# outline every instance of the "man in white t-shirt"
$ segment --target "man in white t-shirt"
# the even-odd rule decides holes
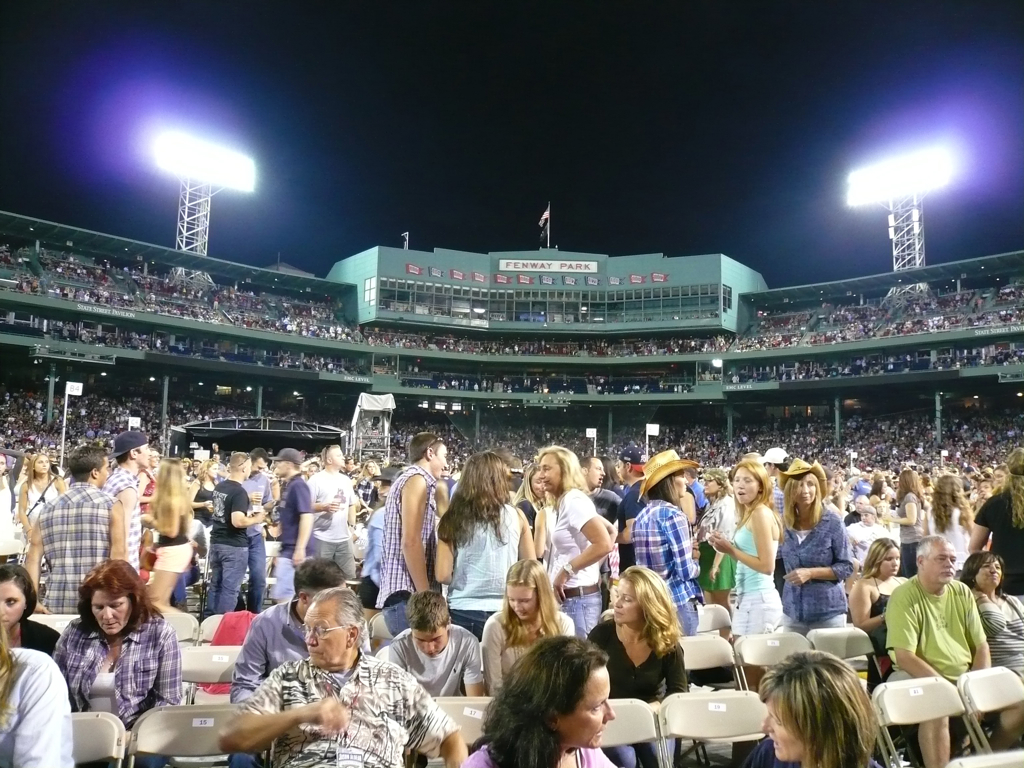
[[[467,629],[451,624],[449,610],[444,597],[436,592],[428,591],[412,594],[407,605],[407,618],[410,628],[400,633],[389,647],[390,661],[410,673],[431,696],[439,697],[461,696],[463,684],[466,696],[486,696],[481,648],[475,636]]]
[[[356,575],[354,555],[351,543],[350,527],[354,527],[358,505],[352,482],[343,472],[344,460],[340,446],[332,445],[323,450],[322,457],[323,469],[308,480],[314,513],[313,534],[316,550],[316,557],[332,560],[341,567],[346,580],[354,579]]]
[[[863,564],[870,546],[879,538],[891,536],[887,528],[877,523],[877,512],[869,503],[857,504],[861,518],[860,522],[847,526],[847,531],[851,546],[851,552],[854,559],[859,563]],[[858,501],[865,497],[861,496]]]

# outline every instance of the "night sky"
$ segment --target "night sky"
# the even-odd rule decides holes
[[[906,150],[944,142],[954,148],[960,165],[953,184],[927,198],[927,261],[934,263],[1024,248],[1024,2],[975,0],[904,2],[563,2],[245,2],[81,3],[0,0],[0,209],[172,246],[179,182],[155,170],[148,144],[161,128],[181,128],[250,153],[257,164],[257,191],[250,196],[225,190],[213,202],[209,255],[262,266],[281,259],[322,276],[336,260],[378,244],[398,246],[408,229],[414,248],[489,251],[537,248],[540,215],[551,200],[553,243],[564,250],[619,254],[661,252],[671,255],[722,252],[762,272],[771,287],[881,272],[892,268],[883,208],[847,208],[844,182],[850,169]]]

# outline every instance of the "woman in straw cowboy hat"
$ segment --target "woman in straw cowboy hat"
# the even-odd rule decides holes
[[[783,624],[787,630],[806,635],[811,629],[845,627],[847,608],[847,597],[843,582],[854,573],[848,538],[841,518],[837,514],[823,510],[822,501],[827,483],[825,472],[817,462],[812,465],[801,459],[794,459],[787,471],[779,473],[784,495],[784,533],[781,552],[786,573],[783,595]]]
[[[685,635],[696,634],[698,623],[697,606],[702,591],[698,582],[699,566],[693,555],[693,543],[690,527],[695,507],[693,493],[687,485],[683,470],[697,467],[698,463],[685,459],[681,459],[675,451],[671,450],[654,455],[644,466],[644,478],[641,483],[640,494],[648,498],[649,503],[637,516],[632,529],[637,565],[649,568],[665,580],[674,603]]]

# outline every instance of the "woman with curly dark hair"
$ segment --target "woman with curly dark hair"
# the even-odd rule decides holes
[[[130,564],[122,560],[107,560],[92,570],[79,588],[79,617],[71,622],[59,640],[53,657],[67,681],[73,712],[107,711],[121,719],[126,728],[131,728],[143,713],[155,707],[180,704],[181,698],[181,658],[175,631],[154,607],[138,574]],[[136,756],[136,766],[153,768],[166,764],[164,757]]]
[[[438,544],[434,575],[441,584],[449,584],[448,599],[452,623],[469,630],[480,640],[488,618],[501,609],[505,593],[507,571],[519,560],[536,558],[530,525],[523,512],[509,504],[509,470],[497,453],[487,451],[473,455],[466,462],[455,494],[437,528]]]
[[[488,708],[480,748],[465,761],[462,768],[615,768],[600,748],[605,725],[615,717],[609,702],[610,684],[607,667],[608,655],[592,643],[575,637],[558,637],[542,638],[516,663]]]

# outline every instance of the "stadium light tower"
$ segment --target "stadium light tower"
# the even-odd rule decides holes
[[[950,153],[945,148],[931,148],[876,164],[853,172],[849,175],[848,204],[854,206],[878,202],[889,209],[889,237],[892,242],[893,270],[897,272],[925,266],[925,250],[923,208],[923,199],[928,192],[946,186],[952,177],[953,165]],[[890,292],[891,296],[926,290],[925,284],[903,286]]]
[[[181,189],[175,249],[205,255],[207,251],[211,197],[225,187],[246,192],[253,192],[255,181],[255,167],[252,158],[181,133],[174,132],[161,134],[156,140],[154,149],[158,168],[177,175],[181,182]]]

